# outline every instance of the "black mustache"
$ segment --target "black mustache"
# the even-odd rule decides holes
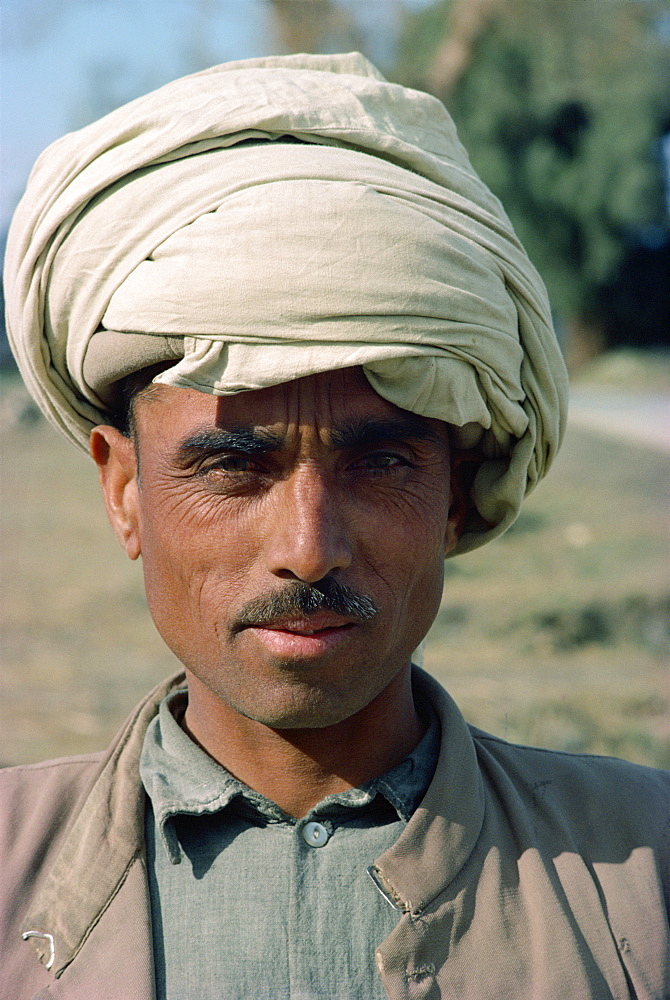
[[[359,593],[352,588],[329,577],[325,577],[312,585],[297,581],[288,585],[280,591],[266,594],[254,599],[243,606],[232,627],[232,632],[236,633],[247,627],[268,625],[277,620],[300,616],[306,616],[322,611],[326,611],[361,622],[372,619],[380,610],[369,596]]]

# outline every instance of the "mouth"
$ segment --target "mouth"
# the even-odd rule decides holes
[[[305,618],[281,618],[274,621],[257,624],[249,623],[244,630],[253,633],[266,649],[276,655],[296,657],[307,657],[321,654],[336,647],[347,638],[359,623],[331,613],[319,613]]]
[[[330,613],[318,613],[313,615],[298,618],[288,617],[279,618],[273,621],[251,626],[260,628],[293,633],[303,635],[312,635],[322,632],[346,627],[354,623],[353,619]]]
[[[308,585],[297,581],[280,591],[263,594],[245,604],[231,627],[232,636],[247,635],[247,640],[260,645],[264,654],[280,660],[301,660],[313,658],[343,647],[354,631],[375,618],[379,610],[371,597],[327,576],[317,584]]]

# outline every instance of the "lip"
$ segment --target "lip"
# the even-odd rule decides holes
[[[331,629],[342,628],[354,623],[353,619],[326,611],[322,611],[303,617],[293,617],[279,618],[271,622],[249,626],[253,628],[259,628],[289,632],[298,634],[313,633]]]
[[[331,614],[320,613],[305,619],[282,620],[258,626],[247,626],[246,631],[253,633],[266,650],[274,655],[296,657],[305,657],[316,656],[335,648],[348,639],[358,623],[353,622]]]

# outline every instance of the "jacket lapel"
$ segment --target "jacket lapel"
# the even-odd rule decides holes
[[[130,868],[122,885],[84,942],[77,956],[48,987],[36,994],[33,1000],[89,1000],[93,997],[103,997],[107,1000],[155,1000],[150,911],[148,901],[146,871],[144,864],[139,858]]]

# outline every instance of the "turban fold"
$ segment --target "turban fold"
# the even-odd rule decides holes
[[[26,384],[51,422],[84,449],[92,426],[110,420],[120,378],[159,362],[170,363],[153,381],[223,395],[252,390],[329,370],[359,365],[379,395],[402,408],[450,423],[457,446],[476,446],[484,456],[471,486],[472,516],[455,551],[465,551],[502,532],[515,518],[522,500],[547,469],[559,445],[565,421],[567,377],[553,331],[546,292],[499,203],[474,172],[444,106],[431,96],[388,83],[362,56],[288,56],[225,64],[174,82],[55,142],[38,160],[9,232],[5,274],[9,336]]]

